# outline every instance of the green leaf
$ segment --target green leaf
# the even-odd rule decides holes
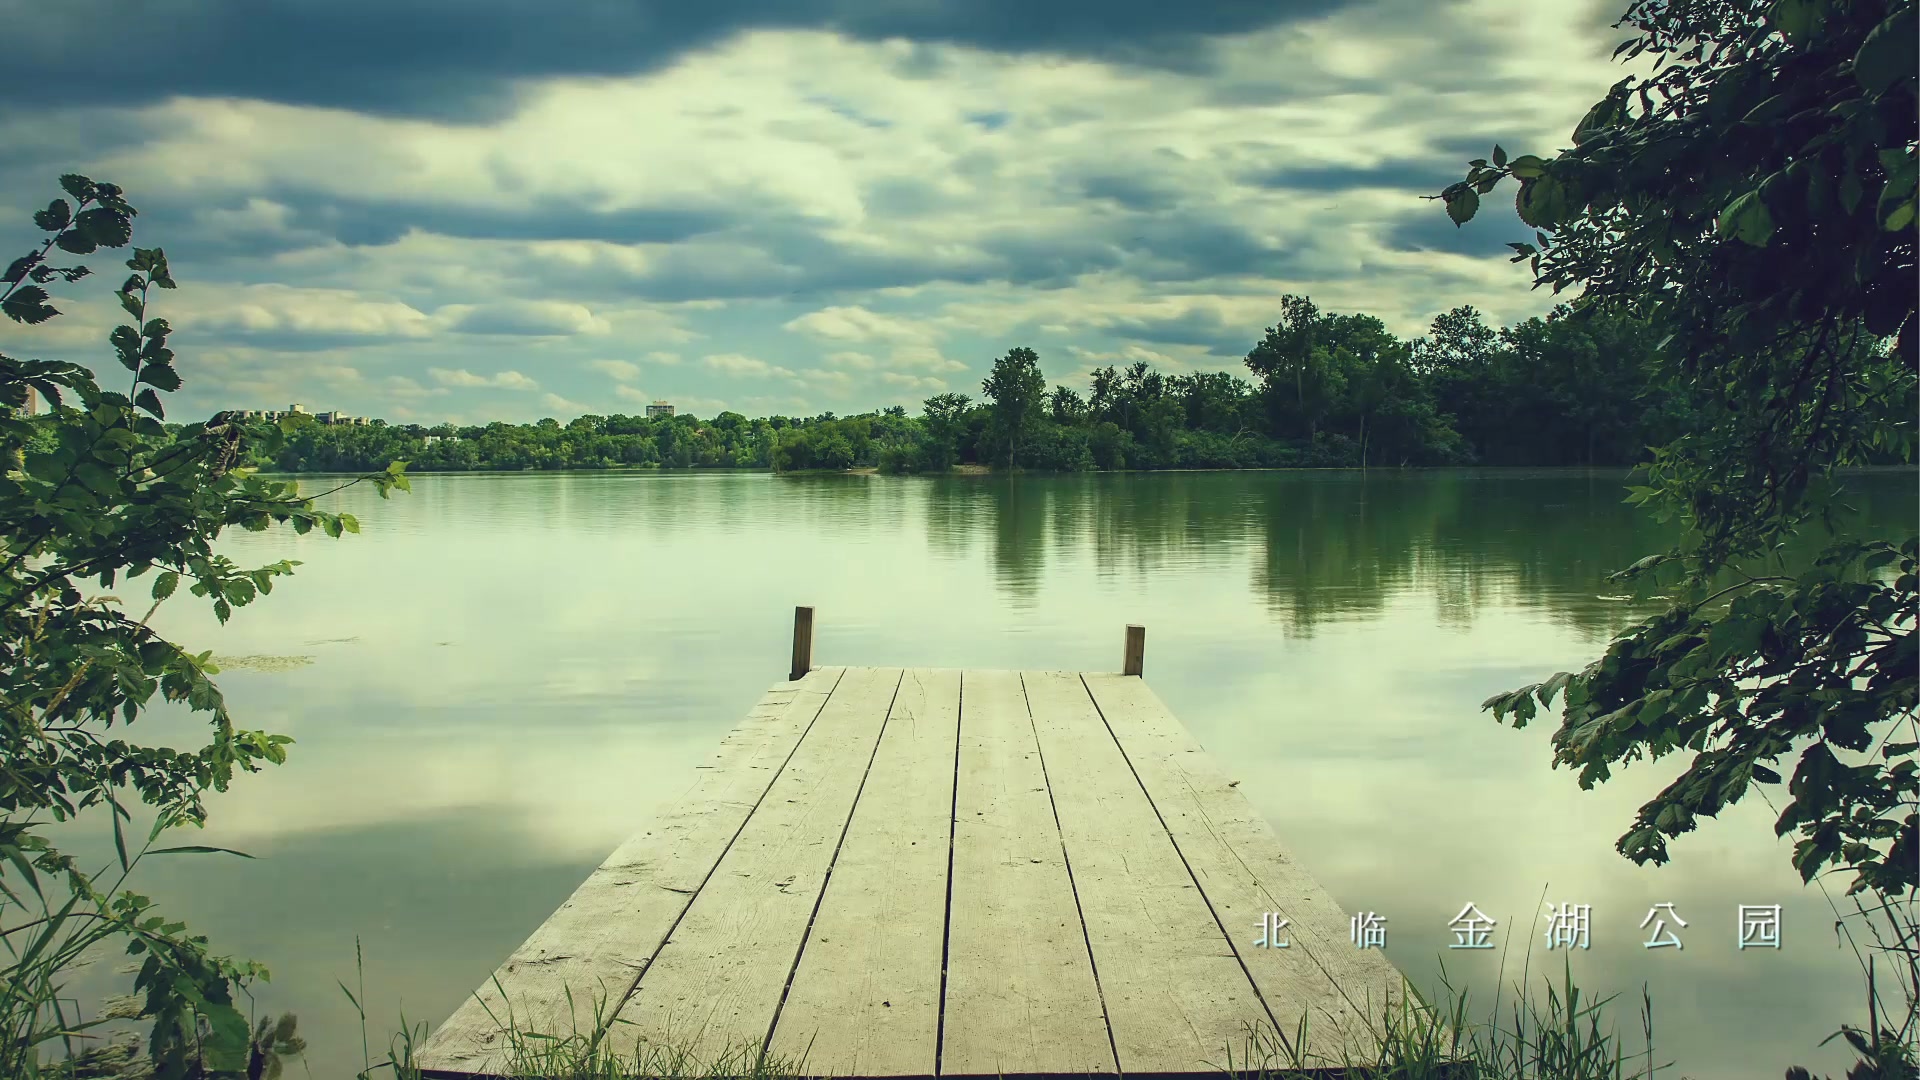
[[[171,366],[163,361],[146,364],[139,373],[140,381],[147,383],[163,392],[170,392],[178,390],[182,384],[181,378]]]
[[[1879,198],[1876,215],[1884,231],[1895,231],[1904,228],[1913,221],[1913,208],[1917,174],[1920,174],[1920,160],[1911,152],[1896,150],[1891,152],[1882,152],[1881,161],[1888,174]]]
[[[1567,213],[1567,200],[1564,186],[1553,176],[1544,174],[1530,180],[1523,181],[1516,197],[1516,209],[1522,221],[1533,228],[1553,228]]]
[[[141,342],[138,333],[130,326],[123,324],[118,326],[110,333],[109,341],[114,347],[120,363],[129,371],[137,371],[140,365],[139,350]]]
[[[132,233],[132,225],[127,215],[116,210],[100,207],[79,212],[74,221],[76,228],[95,244],[102,247],[121,247],[130,241]]]
[[[153,390],[149,388],[141,390],[134,400],[135,405],[146,410],[157,419],[164,419],[164,410]]]
[[[1914,79],[1920,64],[1920,46],[1916,42],[1916,10],[1912,4],[1907,4],[1874,28],[1863,41],[1853,60],[1853,72],[1857,81],[1872,94],[1880,94],[1902,79]]]
[[[93,199],[95,195],[95,183],[82,174],[64,174],[59,179],[60,184],[65,191],[74,198],[83,202]]]
[[[34,252],[16,259],[9,266],[4,275],[0,275],[0,280],[10,284],[18,283],[27,277],[28,273],[43,260],[43,256],[38,252]]]
[[[156,579],[152,588],[152,598],[156,601],[164,600],[172,595],[177,587],[180,577],[176,571],[168,570],[160,574]]]
[[[1519,179],[1531,179],[1543,175],[1546,170],[1546,161],[1538,156],[1528,154],[1512,159],[1508,166],[1510,174]]]
[[[1732,237],[1755,247],[1765,247],[1774,229],[1772,217],[1757,191],[1749,191],[1732,202],[1720,213],[1717,234],[1721,239]]]
[[[117,497],[119,487],[110,474],[100,466],[90,461],[77,463],[74,470],[76,478],[88,490],[105,498]]]
[[[60,313],[47,302],[51,295],[38,285],[25,285],[17,288],[0,303],[0,310],[8,317],[17,322],[34,325],[45,321]]]
[[[1507,155],[1504,149],[1496,143],[1492,153],[1492,162],[1495,167],[1503,167],[1507,165],[1508,161]]]
[[[1777,0],[1768,11],[1768,19],[1788,42],[1796,46],[1802,45],[1808,40],[1819,21],[1819,9],[1822,5],[1816,0]]]
[[[37,227],[48,232],[59,232],[71,222],[71,207],[64,199],[55,199],[50,202],[45,210],[35,212],[33,219]]]
[[[1707,646],[1710,655],[1715,662],[1731,656],[1745,656],[1756,652],[1767,628],[1766,620],[1750,615],[1729,615],[1715,624],[1709,632]]]
[[[98,246],[93,240],[83,233],[77,230],[69,230],[59,234],[55,241],[56,245],[63,250],[73,254],[85,255],[94,252]]]
[[[218,853],[235,855],[243,858],[254,859],[251,855],[242,851],[221,847],[206,845],[184,845],[150,850],[148,854],[158,855],[169,854],[209,854]]]
[[[1458,226],[1471,219],[1477,211],[1479,203],[1479,196],[1472,187],[1462,187],[1455,190],[1445,198],[1446,210],[1450,219]]]
[[[1631,80],[1630,76],[1611,87],[1606,98],[1594,105],[1583,117],[1574,130],[1572,138],[1576,146],[1584,143],[1597,133],[1615,123],[1624,116],[1625,100]]]

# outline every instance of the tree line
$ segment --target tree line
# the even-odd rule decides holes
[[[255,457],[253,465],[284,472],[358,472],[404,459],[414,471],[643,468],[765,468],[790,472],[871,467],[890,472],[939,472],[963,465],[1047,471],[1134,469],[1447,465],[1630,465],[1696,421],[1683,387],[1655,377],[1654,351],[1660,336],[1645,318],[1559,306],[1549,314],[1495,329],[1470,305],[1441,314],[1422,337],[1402,341],[1373,315],[1323,312],[1306,296],[1286,296],[1277,321],[1245,356],[1246,376],[1231,372],[1164,373],[1143,362],[1097,369],[1083,388],[1048,383],[1035,351],[1019,346],[996,360],[977,397],[951,392],[927,398],[916,417],[898,406],[852,416],[750,418],[728,410],[710,418],[583,415],[565,423],[549,418],[530,424],[328,426],[298,421],[273,458]]]

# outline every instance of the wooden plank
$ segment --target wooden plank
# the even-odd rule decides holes
[[[1023,679],[1120,1068],[1125,1073],[1209,1073],[1246,1057],[1250,1033],[1273,1025],[1234,951],[1079,677],[1070,673],[1026,672]]]
[[[621,845],[429,1039],[417,1059],[427,1074],[464,1075],[504,1069],[504,1041],[498,1020],[513,1019],[549,1032],[566,1023],[567,990],[589,1016],[596,995],[615,1003],[624,998],[807,733],[841,677],[841,668],[822,668],[797,681],[775,686],[727,737],[682,798],[665,807],[653,823]]]
[[[1114,1073],[1117,1068],[1023,690],[1016,672],[968,672],[963,673],[948,941],[948,962],[940,1072],[944,1076]]]
[[[757,1055],[769,1039],[780,1000],[797,961],[903,674],[900,669],[850,668],[841,679],[806,738],[792,756],[618,1014],[613,1046],[619,1050],[637,1039],[687,1052],[702,1069],[747,1051]]]
[[[1177,846],[1285,1039],[1292,1040],[1303,1016],[1308,1024],[1307,1056],[1325,1064],[1338,1064],[1344,1052],[1366,1061],[1378,1053],[1374,1027],[1403,993],[1402,976],[1378,950],[1358,950],[1350,940],[1348,916],[1286,851],[1272,829],[1141,678],[1089,673],[1081,677]],[[1291,947],[1283,949],[1250,947],[1267,911],[1288,919]]]
[[[804,1058],[809,1076],[932,1076],[936,1065],[957,728],[959,721],[961,674],[956,670],[911,670],[905,673],[779,1018],[770,1045],[771,1054],[790,1061]]]
[[[812,668],[812,644],[814,609],[809,606],[798,606],[795,610],[795,619],[789,680],[798,680]]]
[[[1126,628],[1122,675],[1143,676],[1144,644],[1145,629],[1143,625],[1129,624]]]

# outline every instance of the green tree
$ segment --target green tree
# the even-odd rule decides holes
[[[1916,540],[1871,544],[1838,536],[1809,562],[1788,562],[1786,540],[1834,524],[1836,468],[1879,458],[1912,461],[1914,430],[1916,256],[1916,18],[1913,0],[1637,0],[1622,21],[1634,34],[1619,53],[1660,59],[1653,75],[1622,79],[1585,116],[1560,154],[1510,156],[1499,146],[1439,195],[1456,223],[1472,218],[1481,197],[1512,177],[1520,216],[1538,235],[1513,246],[1540,284],[1581,289],[1580,308],[1643,316],[1669,332],[1657,362],[1700,410],[1702,426],[1657,450],[1631,498],[1684,527],[1684,541],[1625,570],[1673,598],[1666,611],[1623,632],[1593,665],[1489,700],[1494,715],[1521,724],[1565,693],[1554,755],[1589,787],[1635,759],[1691,754],[1682,775],[1642,808],[1618,849],[1636,862],[1666,862],[1669,842],[1759,786],[1786,788],[1775,830],[1795,836],[1792,862],[1805,880],[1828,870],[1851,874],[1850,890],[1910,899],[1920,864],[1916,739]],[[1893,1043],[1914,1034],[1916,985],[1908,983],[1909,1008]],[[1790,780],[1772,767],[1792,755]]]
[[[1281,317],[1246,356],[1245,364],[1260,380],[1268,404],[1273,434],[1313,436],[1333,397],[1327,370],[1327,356],[1321,340],[1326,320],[1308,297],[1288,295],[1281,299]]]
[[[956,393],[945,393],[927,398],[923,403],[924,454],[922,467],[935,471],[945,471],[958,462],[970,401],[967,395]]]
[[[1017,346],[995,362],[989,376],[982,383],[983,395],[991,402],[986,439],[1009,470],[1016,465],[1021,444],[1031,435],[1042,410],[1047,387],[1034,350]]]
[[[1047,399],[1048,411],[1054,423],[1065,425],[1075,425],[1084,420],[1086,412],[1086,403],[1075,391],[1064,385],[1057,385]]]
[[[133,984],[150,1027],[146,1051],[159,1077],[243,1075],[252,1040],[233,993],[265,969],[212,954],[205,939],[154,913],[150,900],[122,886],[143,856],[215,852],[198,844],[157,846],[175,830],[204,823],[206,792],[226,789],[235,774],[284,761],[289,738],[236,727],[215,684],[209,652],[196,654],[152,631],[148,621],[186,580],[189,594],[207,599],[220,622],[267,592],[296,565],[286,560],[247,570],[213,551],[216,539],[231,525],[257,532],[288,521],[302,534],[317,526],[333,537],[358,529],[353,517],[318,511],[293,483],[269,482],[245,466],[251,447],[275,455],[286,436],[280,427],[241,424],[225,412],[199,424],[164,425],[162,396],[180,388],[168,323],[150,310],[150,292],[175,287],[163,251],[135,247],[116,297],[131,319],[108,336],[116,361],[129,372],[124,392],[101,389],[92,373],[76,364],[0,358],[0,588],[0,909],[5,914],[7,957],[0,974],[0,1076],[43,1075],[44,1056],[91,1026],[66,1014],[59,999],[65,974],[96,950],[118,942],[140,963]],[[78,256],[129,244],[135,212],[118,187],[67,174],[59,182],[73,202],[56,198],[33,220],[49,236],[6,270],[0,308],[15,323],[37,326],[58,315],[45,284],[81,280],[89,271],[48,261],[54,250]],[[186,751],[130,743],[112,729],[135,723],[156,693],[209,718],[208,744]],[[47,826],[90,810],[108,815],[117,861],[103,876],[87,872],[50,840]],[[401,465],[371,476],[381,493],[407,484]],[[124,610],[115,586],[143,587],[142,613]],[[30,387],[51,405],[45,416],[20,415]],[[155,815],[150,829],[128,835],[140,803]]]

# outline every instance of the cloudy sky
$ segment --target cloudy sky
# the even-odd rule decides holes
[[[855,412],[951,390],[975,393],[993,357],[1018,344],[1037,349],[1049,378],[1082,387],[1091,367],[1144,358],[1169,371],[1237,368],[1288,292],[1307,293],[1325,309],[1373,312],[1406,336],[1461,302],[1508,322],[1549,307],[1502,245],[1529,236],[1503,197],[1461,231],[1425,200],[1498,141],[1514,152],[1558,149],[1585,108],[1624,73],[1611,61],[1617,0],[552,0],[69,0],[8,17],[0,54],[0,223],[20,251],[37,235],[27,219],[69,170],[123,185],[137,208],[136,243],[165,247],[182,288],[162,298],[187,386],[171,399],[170,416],[290,403],[427,424],[635,411],[657,397],[699,414]],[[109,273],[58,294],[68,316],[36,329],[5,324],[0,348],[13,355],[93,361],[118,313]]]

